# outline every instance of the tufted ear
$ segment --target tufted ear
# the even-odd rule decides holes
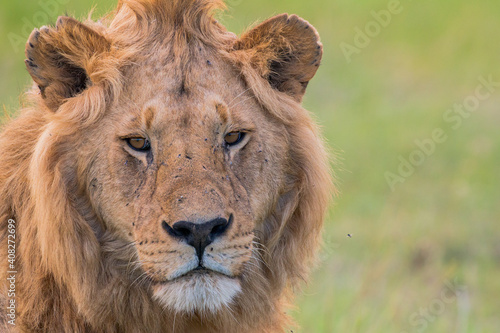
[[[308,83],[314,76],[320,64],[322,53],[322,45],[319,40],[319,36],[315,28],[306,21],[295,15],[282,14],[271,18],[245,33],[234,45],[236,50],[244,50],[249,53],[252,64],[269,83],[274,88],[289,95],[299,102],[301,101]]]
[[[75,96],[84,90],[93,83],[91,77],[92,68],[96,58],[101,54],[109,51],[110,44],[105,37],[82,23],[70,17],[59,17],[55,28],[43,27],[32,32],[26,46],[26,66],[31,76],[40,89],[41,95],[48,108],[54,111],[58,109],[65,99]]]

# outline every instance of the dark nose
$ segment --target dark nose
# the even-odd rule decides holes
[[[229,227],[232,221],[232,216],[230,216],[229,220],[222,218],[217,218],[207,222],[199,223],[194,223],[185,221],[181,221],[174,223],[171,228],[164,220],[162,223],[162,227],[172,236],[186,241],[187,243],[195,248],[198,257],[201,263],[204,249],[212,242],[223,235]]]

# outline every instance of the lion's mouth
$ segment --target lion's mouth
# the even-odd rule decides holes
[[[223,273],[225,272],[220,272],[200,265],[199,266],[180,275],[172,279],[167,279],[156,281],[152,281],[154,285],[163,285],[181,281],[186,280],[194,279],[200,277],[209,277],[213,278],[222,277],[234,279],[237,277],[230,275]]]
[[[202,266],[198,266],[198,267],[191,271],[179,277],[180,278],[195,275],[205,275],[209,274],[214,275],[222,275],[227,276],[227,275],[207,268]]]

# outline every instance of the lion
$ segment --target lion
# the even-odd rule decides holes
[[[5,122],[0,138],[0,218],[2,283],[1,292],[3,331],[31,332],[282,332],[294,324],[287,313],[294,296],[306,280],[318,249],[323,221],[333,188],[327,152],[315,122],[301,104],[307,86],[320,65],[323,47],[313,26],[296,15],[278,14],[238,36],[226,30],[213,16],[225,6],[220,0],[120,0],[114,12],[97,21],[60,17],[54,27],[35,28],[26,45],[26,67],[35,84],[26,95],[26,106],[16,119]]]

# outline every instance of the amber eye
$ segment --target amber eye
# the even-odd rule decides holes
[[[127,138],[126,141],[129,146],[133,149],[142,152],[149,151],[151,147],[150,143],[147,139],[139,137],[135,138]]]
[[[233,146],[241,142],[245,136],[245,133],[243,132],[231,132],[227,134],[224,139],[226,144],[229,146]]]

